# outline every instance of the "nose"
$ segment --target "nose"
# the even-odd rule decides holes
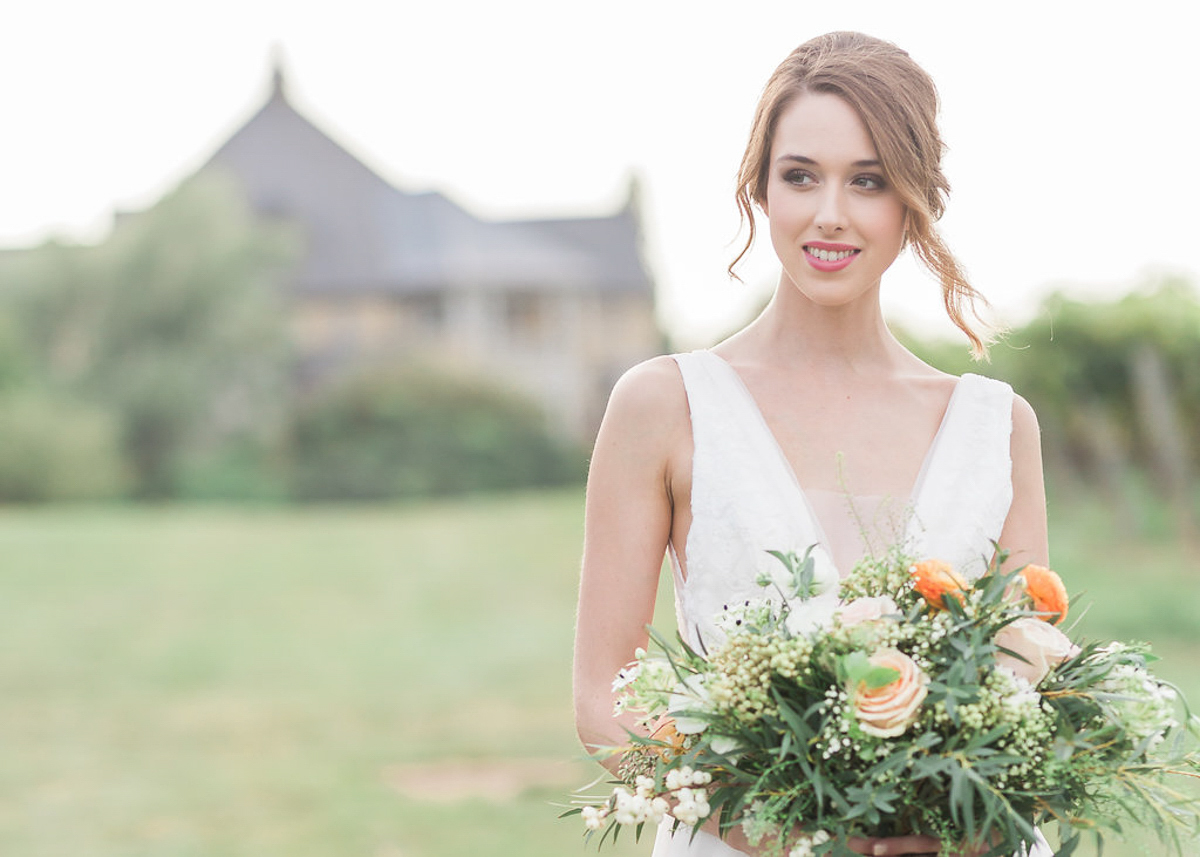
[[[823,233],[830,234],[842,231],[847,226],[845,202],[841,188],[836,186],[826,186],[822,191],[819,201],[819,205],[814,220],[816,227]]]

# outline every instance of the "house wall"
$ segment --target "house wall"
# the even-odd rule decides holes
[[[518,287],[502,291],[461,288],[453,291],[407,296],[349,296],[337,299],[304,297],[296,299],[291,322],[293,338],[312,382],[372,366],[419,359],[424,363],[440,363],[487,374],[539,400],[555,429],[584,444],[595,436],[612,385],[625,369],[662,351],[662,342],[649,296],[538,290]]]

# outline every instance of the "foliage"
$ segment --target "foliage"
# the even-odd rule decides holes
[[[151,210],[119,220],[110,239],[99,246],[68,246],[52,243],[13,255],[0,270],[0,289],[21,329],[21,351],[28,356],[27,383],[111,412],[118,421],[124,456],[132,475],[134,496],[154,499],[176,494],[179,465],[191,447],[206,445],[229,434],[278,422],[287,382],[287,356],[276,279],[291,255],[291,241],[283,231],[257,221],[233,184],[218,174],[205,173],[181,186]]]
[[[901,332],[902,341],[923,359],[950,373],[981,372],[1007,381],[1032,404],[1041,425],[1047,469],[1061,482],[1074,481],[1102,487],[1116,500],[1129,472],[1136,469],[1150,477],[1160,496],[1177,498],[1200,460],[1194,438],[1200,436],[1200,300],[1192,283],[1177,277],[1149,278],[1127,294],[1109,301],[1083,301],[1058,292],[1047,296],[1031,321],[1010,331],[992,348],[992,362],[982,366],[972,363],[964,349],[937,342],[927,343]]]
[[[484,381],[415,366],[406,370],[382,370],[319,389],[296,409],[289,449],[293,495],[300,500],[360,500],[395,497],[432,496],[524,486],[561,484],[581,477],[583,456],[552,436],[537,408],[520,396]]]
[[[96,500],[119,496],[127,489],[128,479],[120,449],[119,426],[115,415],[97,406],[57,398],[40,391],[21,391],[0,394],[0,502],[34,502]]]
[[[1138,395],[1135,361],[1148,350],[1164,363],[1177,414],[1193,437],[1200,429],[1200,305],[1192,288],[1183,280],[1167,279],[1108,302],[1083,302],[1056,293],[1045,300],[1036,319],[1009,337],[1008,348],[999,351],[997,365],[1003,375],[1035,402],[1043,423],[1061,433],[1075,460],[1086,462],[1089,457],[1078,414],[1103,414],[1118,427],[1119,441],[1129,459],[1152,466],[1154,437],[1137,409]],[[1192,465],[1193,450],[1184,465]]]
[[[999,571],[1003,553],[973,586],[936,559],[916,563],[897,552],[881,559],[864,559],[840,585],[815,586],[813,558],[776,554],[788,570],[759,580],[776,591],[725,610],[709,633],[703,653],[661,642],[666,658],[640,658],[616,680],[618,708],[640,712],[657,728],[620,749],[622,783],[605,801],[581,807],[587,828],[614,835],[618,827],[660,822],[668,813],[686,827],[718,809],[723,832],[740,825],[752,843],[768,840],[776,854],[849,855],[848,837],[929,834],[943,841],[943,854],[988,842],[987,857],[1000,857],[1032,846],[1037,836],[1031,823],[1058,822],[1063,854],[1074,851],[1082,834],[1120,831],[1122,821],[1149,825],[1179,852],[1182,835],[1200,835],[1200,800],[1188,799],[1165,775],[1200,771],[1187,713],[1173,689],[1148,672],[1145,648],[1117,643],[1076,646],[1054,625],[1066,618],[1067,598],[1059,577],[1047,569],[1031,566],[1006,574]]]
[[[582,477],[582,455],[551,436],[538,410],[523,398],[485,383],[432,370],[382,371],[298,393],[288,337],[283,274],[296,257],[296,237],[281,225],[256,218],[233,181],[206,170],[147,211],[119,219],[110,239],[98,246],[70,246],[51,242],[34,249],[0,255],[0,393],[19,391],[30,404],[0,423],[0,445],[10,440],[9,466],[0,466],[0,497],[24,499],[127,495],[139,499],[363,500],[559,484]],[[69,489],[46,468],[59,459],[77,473],[77,487]],[[80,460],[88,448],[98,457],[91,468]]]

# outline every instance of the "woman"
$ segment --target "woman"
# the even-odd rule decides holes
[[[883,320],[880,304],[881,277],[907,244],[939,279],[948,313],[982,356],[986,346],[963,316],[977,296],[934,230],[949,187],[939,167],[942,145],[936,125],[937,97],[933,83],[905,52],[888,43],[855,33],[831,33],[800,46],[774,72],[761,98],[739,174],[738,204],[754,238],[753,204],[765,214],[782,271],[773,298],[757,320],[710,350],[654,359],[631,369],[616,385],[596,443],[589,479],[575,662],[578,734],[588,747],[617,745],[631,722],[612,717],[612,678],[646,640],[664,550],[673,558],[680,628],[693,644],[719,636],[711,621],[723,603],[755,591],[757,574],[773,560],[764,551],[815,548],[814,557],[845,574],[866,549],[904,538],[921,554],[980,564],[994,539],[1019,563],[1048,563],[1047,529],[1037,422],[1030,407],[1001,383],[970,374],[958,380],[923,363],[894,340]],[[719,840],[711,821],[695,840],[660,829],[655,856],[754,853],[736,828]],[[934,853],[941,844],[927,836],[855,840],[859,854],[894,855]]]

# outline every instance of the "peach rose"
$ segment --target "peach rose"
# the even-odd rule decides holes
[[[947,563],[940,560],[930,559],[915,564],[909,568],[916,591],[923,596],[927,603],[938,609],[945,609],[944,596],[949,595],[961,601],[962,594],[967,588],[966,581]]]
[[[1004,652],[997,652],[996,657],[997,666],[1006,669],[1036,686],[1059,664],[1081,652],[1068,637],[1051,624],[1032,617],[1021,617],[1001,629],[994,638],[995,645],[1012,651],[1026,660],[1022,660]]]
[[[872,665],[894,669],[900,674],[895,680],[879,688],[869,688],[863,683],[853,690],[852,697],[856,717],[863,731],[878,737],[894,737],[904,733],[916,719],[927,692],[928,676],[905,654],[895,649],[883,649],[872,655],[869,660]]]
[[[891,597],[885,596],[877,597],[860,597],[838,607],[837,614],[844,627],[852,627],[863,623],[877,620],[886,615],[899,613],[899,609]]]
[[[1065,620],[1069,606],[1069,599],[1064,585],[1059,575],[1050,569],[1035,565],[1026,565],[1020,572],[1026,593],[1032,602],[1034,611],[1047,614],[1043,619],[1056,625],[1060,624]]]

